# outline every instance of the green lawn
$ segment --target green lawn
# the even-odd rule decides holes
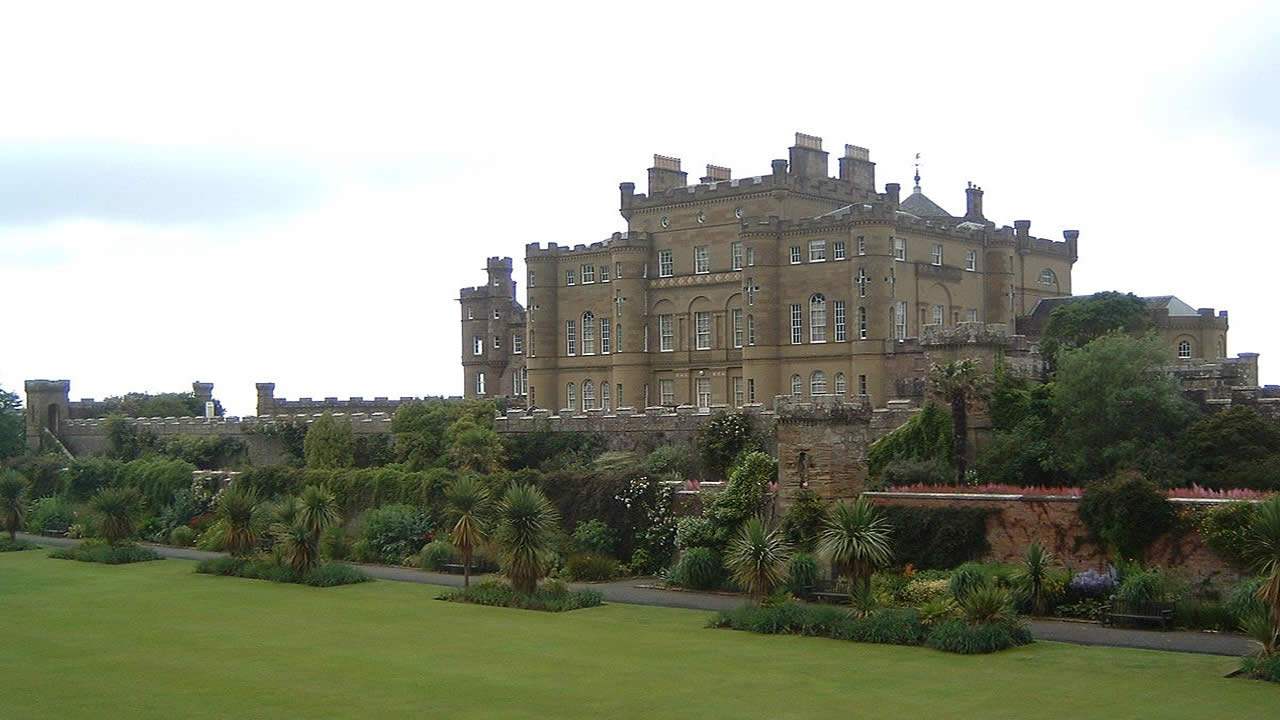
[[[324,589],[192,574],[192,563],[176,560],[112,566],[48,559],[39,551],[0,555],[0,718],[113,718],[420,717],[443,718],[949,718],[1269,718],[1280,704],[1280,685],[1221,677],[1237,664],[1229,658],[1041,643],[992,656],[964,657],[928,650],[705,629],[706,612],[618,605],[554,614],[437,602],[438,587],[384,581]]]

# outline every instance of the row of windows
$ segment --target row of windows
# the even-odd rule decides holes
[[[467,307],[467,320],[474,320],[475,318],[474,308],[470,307]],[[493,320],[501,320],[502,318],[501,311],[498,309],[493,309]]]
[[[518,333],[512,334],[511,349],[512,354],[523,354],[523,335]],[[481,336],[473,336],[473,355],[484,355],[484,338]],[[501,336],[493,336],[493,349],[500,350],[502,346],[502,340]]]
[[[828,384],[826,372],[819,370],[815,370],[809,376],[809,396],[828,394]],[[799,398],[803,396],[804,384],[802,376],[798,374],[793,374],[790,383],[790,391],[793,398]],[[834,375],[834,383],[833,394],[844,395],[848,392],[846,377],[841,371]],[[867,395],[867,378],[866,374],[859,374],[857,393],[861,395]]]
[[[598,265],[598,273],[599,283],[609,283],[613,277],[622,278],[622,262],[615,263],[613,276],[610,275],[610,266],[606,264]],[[597,280],[597,266],[590,264],[584,264],[580,266],[581,276],[580,274],[581,284],[594,284]],[[576,285],[579,276],[574,269],[565,269],[565,285],[570,286]],[[535,274],[531,270],[528,275],[528,285],[533,288],[535,279]]]
[[[599,381],[599,404],[597,405],[596,387],[590,379],[584,379],[581,385],[581,392],[582,410],[597,409],[610,410],[613,406],[613,397],[611,393],[611,385],[607,379]],[[578,406],[577,388],[572,381],[566,384],[566,408],[576,410]],[[624,406],[623,395],[623,386],[619,382],[616,386],[616,397],[619,408]]]
[[[527,394],[527,368],[522,367],[513,375],[513,394],[516,396],[523,396]],[[475,393],[482,396],[486,394],[487,390],[486,385],[486,373],[482,372],[478,372],[475,376]]]
[[[599,336],[599,354],[609,354],[613,352],[621,352],[622,325],[613,326],[610,318],[600,318],[598,322]],[[596,353],[596,340],[597,320],[592,312],[588,311],[581,316],[581,355],[592,355]],[[572,356],[578,354],[578,321],[569,319],[566,323],[566,354]],[[612,341],[616,334],[618,341],[616,347]]]

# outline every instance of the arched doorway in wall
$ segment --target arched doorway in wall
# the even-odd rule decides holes
[[[47,406],[47,415],[46,426],[50,431],[56,435],[59,433],[60,425],[60,410],[58,404],[54,403]]]

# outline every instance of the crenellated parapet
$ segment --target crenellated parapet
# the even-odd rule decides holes
[[[138,428],[145,428],[158,435],[188,434],[203,435],[251,434],[261,432],[270,427],[288,424],[310,424],[326,413],[284,413],[268,416],[225,416],[212,418],[196,417],[155,417],[125,418],[125,421]],[[383,412],[361,413],[331,413],[337,421],[350,421],[354,432],[358,434],[370,434],[389,433],[393,414]],[[109,422],[109,418],[68,419],[63,425],[61,435],[76,436],[103,434]]]
[[[588,244],[577,244],[573,246],[561,245],[551,241],[544,250],[540,243],[530,243],[526,245],[526,262],[535,262],[559,259],[563,257],[571,257],[598,254],[602,252],[633,251],[648,252],[652,239],[652,234],[644,232],[614,232],[611,237],[605,240]]]

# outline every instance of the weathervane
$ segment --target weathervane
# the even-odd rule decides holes
[[[921,193],[919,168],[921,155],[918,151],[915,155],[915,169],[914,182],[915,180],[914,193]]]

